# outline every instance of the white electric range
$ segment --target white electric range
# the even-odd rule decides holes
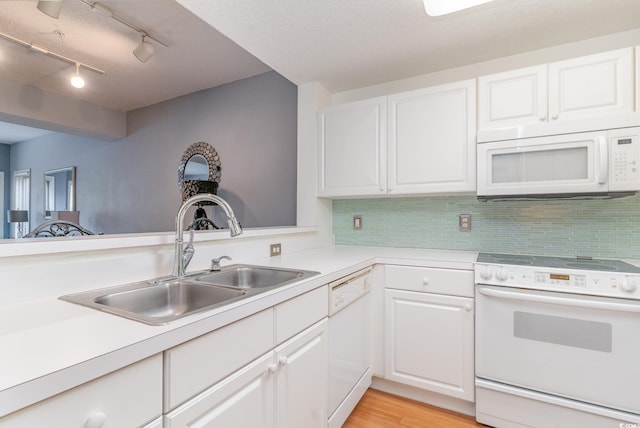
[[[476,298],[476,415],[478,422],[498,427],[612,427],[621,424],[640,424],[640,267],[617,260],[480,253],[475,266]]]

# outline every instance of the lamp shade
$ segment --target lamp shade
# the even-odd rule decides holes
[[[60,15],[63,3],[62,0],[39,0],[37,6],[37,8],[42,12],[49,16],[57,19]]]
[[[28,211],[26,210],[8,210],[7,214],[8,222],[11,223],[18,223],[27,222],[28,220]]]

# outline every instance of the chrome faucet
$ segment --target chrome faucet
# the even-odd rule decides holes
[[[184,202],[178,211],[176,218],[176,226],[175,247],[174,262],[172,274],[175,277],[181,277],[185,275],[185,268],[188,263],[185,259],[190,259],[193,254],[193,246],[189,245],[185,250],[183,241],[184,233],[184,220],[187,210],[193,205],[199,202],[207,201],[215,203],[222,208],[226,215],[230,233],[232,237],[242,234],[242,229],[238,222],[232,209],[226,201],[218,196],[213,194],[197,194]]]

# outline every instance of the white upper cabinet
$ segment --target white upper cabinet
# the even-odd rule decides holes
[[[353,197],[357,196],[423,194],[450,192],[471,192],[475,190],[475,156],[476,110],[475,79],[460,82],[330,107],[320,111],[320,142],[319,197]]]
[[[549,64],[548,68],[549,78],[549,120],[568,120],[588,117],[610,115],[634,112],[634,83],[633,48],[626,48]]]
[[[388,145],[388,186],[387,190],[389,194],[420,194],[475,191],[475,165],[476,129],[475,122],[476,112],[475,79],[398,94],[388,97],[389,130]]]
[[[384,193],[386,188],[386,98],[382,97],[331,107],[320,111],[320,151],[319,155],[320,163],[318,174],[319,183],[318,196],[333,196],[374,195]]]
[[[577,58],[480,77],[478,81],[478,142],[524,137],[530,137],[571,132],[582,132],[599,129],[633,125],[639,119],[634,116],[634,48],[626,48]]]
[[[487,129],[500,128],[547,121],[547,75],[546,64],[482,77],[478,78],[478,129],[482,130]]]

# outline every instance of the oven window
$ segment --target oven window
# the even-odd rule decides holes
[[[588,147],[582,147],[543,150],[517,153],[497,154],[492,155],[492,183],[520,183],[546,181],[556,181],[588,179]]]
[[[544,315],[517,311],[514,314],[514,336],[520,338],[604,352],[612,352],[612,324],[564,317]]]

